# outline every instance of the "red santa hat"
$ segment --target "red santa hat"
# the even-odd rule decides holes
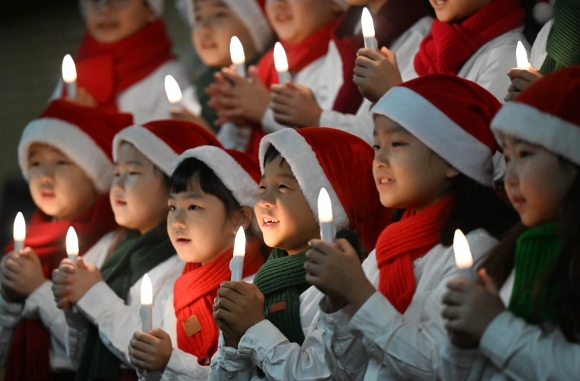
[[[217,139],[202,127],[190,122],[175,120],[159,120],[140,125],[134,125],[124,129],[115,136],[113,142],[113,157],[116,162],[118,151],[122,143],[126,142],[130,143],[168,176],[172,174],[173,165],[177,160],[180,154],[188,149],[204,145],[211,145],[221,147]]]
[[[244,206],[253,207],[257,199],[259,191],[259,184],[261,176],[259,163],[246,153],[238,151],[209,146],[203,146],[191,149],[182,153],[174,166],[175,170],[183,161],[189,158],[195,158],[206,164],[216,175],[233,195],[240,205]]]
[[[28,179],[28,156],[30,146],[35,143],[41,143],[50,145],[60,150],[81,168],[94,183],[97,190],[101,193],[108,193],[113,176],[113,169],[111,157],[111,150],[113,138],[117,132],[133,123],[132,115],[112,112],[107,110],[82,106],[63,100],[53,100],[39,118],[32,121],[25,127],[19,143],[18,150],[19,164],[25,178]]]
[[[532,84],[513,101],[506,104],[492,121],[491,127],[500,142],[499,134],[505,134],[543,147],[552,152],[580,165],[580,66],[575,66],[557,71]]]
[[[492,157],[498,148],[489,126],[490,122],[501,106],[498,100],[485,89],[473,82],[449,74],[436,74],[418,78],[399,85],[393,88],[382,97],[372,110],[373,118],[379,115],[385,116],[397,123],[436,153],[461,173],[486,186],[493,186],[494,167]]]

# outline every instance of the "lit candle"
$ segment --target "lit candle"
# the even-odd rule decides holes
[[[180,89],[179,85],[172,75],[167,75],[165,78],[165,89],[167,97],[170,103],[174,105],[181,106],[182,97],[182,93]]]
[[[76,84],[77,76],[75,64],[71,56],[68,53],[64,58],[62,64],[62,73],[63,79],[66,84],[67,88],[67,94],[69,98],[75,98],[76,96],[77,88]]]
[[[457,229],[455,231],[453,243],[453,248],[455,256],[456,264],[459,270],[458,273],[458,278],[465,279],[471,282],[475,282],[476,278],[475,274],[472,267],[473,265],[473,260],[469,244],[465,236],[461,230]]]
[[[277,42],[274,48],[274,56],[275,66],[278,73],[279,83],[282,85],[289,81],[291,81],[291,77],[289,71],[289,67],[286,54],[284,49],[281,44]]]
[[[242,280],[243,268],[245,252],[246,240],[245,233],[243,227],[240,227],[237,232],[235,238],[234,244],[233,257],[230,263],[230,269],[232,273],[231,278],[232,281],[238,281],[238,282]]]
[[[232,62],[235,66],[235,70],[238,75],[245,78],[246,75],[245,70],[245,56],[243,47],[238,37],[233,35],[230,42],[230,53]]]
[[[363,34],[365,47],[371,49],[376,50],[378,49],[378,45],[377,41],[375,37],[375,32],[373,20],[368,8],[365,7],[363,10],[361,19],[362,31]]]
[[[145,274],[142,280],[141,287],[141,303],[140,314],[142,321],[142,332],[148,332],[152,330],[152,305],[153,301],[152,290],[152,285],[148,274]]]
[[[66,251],[69,259],[75,264],[79,253],[79,247],[78,238],[75,230],[72,226],[67,230],[66,241]]]
[[[525,70],[529,70],[530,68],[530,64],[528,60],[526,49],[521,41],[518,41],[516,52],[517,68],[520,69]]]
[[[24,243],[26,236],[26,226],[24,218],[22,213],[18,212],[14,222],[13,228],[14,250],[16,252],[20,252],[24,247]]]
[[[320,191],[318,201],[318,209],[320,228],[321,235],[321,239],[328,244],[333,244],[335,235],[333,224],[332,225],[333,220],[332,207],[330,198],[326,189],[323,187]]]

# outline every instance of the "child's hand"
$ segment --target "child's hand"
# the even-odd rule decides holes
[[[166,368],[172,354],[173,348],[170,336],[164,331],[158,328],[146,333],[137,330],[130,341],[129,348],[129,355],[132,366],[151,372],[156,371],[163,372]]]
[[[241,336],[234,332],[230,325],[225,321],[215,316],[218,309],[217,304],[219,297],[214,298],[213,314],[214,320],[222,332],[224,339],[225,345],[233,348],[237,349]]]
[[[77,90],[76,95],[74,98],[67,96],[66,100],[87,107],[97,107],[98,105],[97,103],[90,93],[85,89],[81,87],[80,86]]]
[[[461,348],[472,348],[477,346],[484,332],[495,317],[505,310],[505,306],[499,297],[497,289],[493,281],[487,274],[485,269],[481,269],[478,274],[478,279],[477,284],[470,283],[463,280],[452,281],[447,284],[449,290],[443,297],[443,303],[446,305],[442,312],[442,316],[447,320],[445,326],[451,336],[451,340],[453,344]]]
[[[264,312],[264,296],[256,285],[243,282],[233,282],[222,282],[221,286],[218,290],[218,297],[214,309],[214,320],[220,320],[228,325],[236,336],[242,337],[249,328],[265,319]]]
[[[170,114],[173,119],[188,121],[196,124],[202,127],[213,135],[215,136],[215,132],[204,118],[200,116],[195,115],[190,112],[184,107],[172,107],[170,110]]]
[[[285,85],[274,85],[270,88],[272,89],[271,98],[272,102],[270,106],[274,112],[275,120],[279,123],[289,126],[305,127],[310,126],[318,126],[322,110],[318,104],[311,90],[307,87],[289,82]]]
[[[68,298],[71,292],[69,285],[73,284],[76,276],[76,266],[70,259],[66,258],[61,261],[59,268],[53,270],[52,275],[52,283],[53,281],[52,289],[58,309],[68,309],[72,307],[72,304],[68,302]]]
[[[76,266],[71,266],[70,260],[66,259],[62,261],[58,270],[53,272],[53,292],[57,301],[57,305],[63,306],[59,308],[66,308],[77,303],[92,286],[102,280],[101,272],[93,264],[85,263],[81,256],[76,260]]]
[[[357,54],[356,65],[354,69],[354,74],[353,81],[358,87],[362,95],[373,103],[376,103],[387,91],[403,82],[397,64],[396,55],[384,46],[380,51],[366,48],[360,49]]]
[[[347,302],[357,311],[376,290],[368,280],[362,268],[357,254],[346,239],[337,239],[332,246],[320,240],[310,240],[311,249],[307,252],[307,261],[304,266],[307,272],[306,281],[315,286],[328,297],[325,303],[328,310],[325,312],[334,312],[343,307]]]
[[[504,99],[507,102],[512,101],[523,91],[532,84],[544,76],[536,69],[530,66],[529,70],[520,69],[514,68],[508,71],[507,75],[509,76],[512,82],[508,89],[508,93]]]
[[[6,276],[5,275],[6,269],[5,271],[7,261],[9,261],[14,252],[10,252],[3,256],[0,262],[0,277],[1,281],[0,290],[2,297],[4,300],[10,303],[19,303],[23,301],[22,296],[18,294],[11,289],[5,285]]]
[[[23,298],[27,297],[45,282],[46,278],[44,276],[40,260],[34,251],[31,248],[27,247],[18,253],[12,252],[6,255],[2,262],[2,288],[5,292],[8,298],[18,297]]]

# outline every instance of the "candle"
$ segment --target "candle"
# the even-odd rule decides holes
[[[182,97],[182,93],[180,89],[179,85],[172,75],[167,75],[165,78],[165,89],[167,97],[170,103],[174,105],[181,106]]]
[[[456,264],[459,270],[458,274],[458,278],[465,279],[471,282],[475,282],[476,278],[475,274],[472,267],[473,265],[473,260],[470,249],[469,244],[465,236],[461,230],[457,229],[454,234],[453,247],[454,252],[455,256]]]
[[[69,98],[75,98],[76,96],[77,88],[76,84],[77,76],[75,64],[70,54],[66,54],[64,58],[62,64],[62,73],[63,79],[66,84],[67,88],[67,94]]]
[[[67,230],[66,241],[66,251],[69,259],[75,264],[79,253],[79,247],[78,238],[75,230],[72,226]]]
[[[320,191],[318,201],[318,209],[320,228],[321,239],[328,244],[333,244],[335,235],[334,228],[332,223],[333,221],[332,206],[330,198],[326,189],[323,187]]]
[[[237,74],[241,77],[245,78],[246,74],[245,71],[245,56],[243,47],[238,37],[233,35],[230,42],[230,53],[232,62],[235,66],[235,70]]]
[[[24,243],[26,236],[26,226],[24,218],[21,212],[18,212],[14,222],[13,229],[14,251],[19,252],[24,248]]]
[[[362,31],[363,34],[365,47],[370,49],[377,50],[378,46],[377,41],[375,37],[375,32],[373,20],[368,8],[365,7],[363,10],[361,19]]]
[[[142,321],[142,332],[148,332],[152,330],[152,305],[153,301],[152,290],[152,285],[148,274],[145,274],[142,280],[141,287],[141,303],[140,314]]]
[[[233,257],[230,263],[230,269],[232,273],[231,278],[232,281],[238,281],[238,282],[242,280],[243,268],[245,252],[246,240],[245,233],[243,227],[240,227],[237,232],[235,238],[234,244]]]
[[[275,66],[278,73],[279,83],[283,85],[287,82],[291,80],[287,58],[285,51],[281,44],[277,42],[274,48],[274,56]]]
[[[517,68],[519,69],[528,70],[530,69],[530,64],[528,60],[526,49],[521,41],[518,41],[516,51]]]

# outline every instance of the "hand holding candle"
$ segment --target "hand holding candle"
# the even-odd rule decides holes
[[[517,68],[520,69],[525,70],[529,70],[530,68],[530,63],[529,63],[526,50],[521,41],[518,41],[516,52]]]
[[[281,44],[277,42],[274,48],[274,56],[275,66],[278,73],[279,82],[282,86],[287,82],[291,81],[291,77],[289,71],[289,67],[287,57],[284,49]]]
[[[232,62],[235,66],[235,70],[237,74],[241,77],[246,78],[245,60],[245,56],[243,47],[238,37],[233,35],[230,42],[230,53]]]
[[[240,227],[237,232],[235,238],[233,254],[233,258],[230,262],[230,269],[232,273],[231,280],[240,282],[242,279],[244,261],[246,241],[245,233],[243,227]]]
[[[330,198],[326,189],[322,187],[319,194],[318,203],[318,209],[320,228],[321,239],[328,244],[333,244],[335,235],[333,224],[332,225],[333,219],[332,206]]]
[[[153,300],[152,291],[152,285],[148,274],[145,274],[142,280],[141,287],[141,303],[140,314],[142,322],[142,332],[148,332],[152,330],[152,304]]]
[[[463,233],[459,228],[455,232],[453,244],[453,248],[455,255],[456,264],[459,269],[458,278],[467,280],[470,282],[476,282],[476,277],[475,273],[472,268],[473,264],[473,260],[468,241]]]
[[[171,74],[165,77],[165,88],[166,94],[168,99],[171,104],[177,106],[181,106],[182,97],[182,93],[178,83]]]
[[[16,252],[20,252],[24,247],[24,243],[26,236],[26,226],[24,218],[21,212],[18,212],[14,224],[13,228],[14,250]]]
[[[77,78],[76,67],[74,61],[68,53],[64,58],[62,64],[62,73],[63,79],[66,84],[67,88],[67,94],[69,98],[76,98],[77,89],[76,82]]]
[[[373,20],[369,10],[365,7],[363,10],[361,20],[362,31],[364,39],[365,48],[376,50],[378,49],[378,43],[375,37],[375,30]]]

